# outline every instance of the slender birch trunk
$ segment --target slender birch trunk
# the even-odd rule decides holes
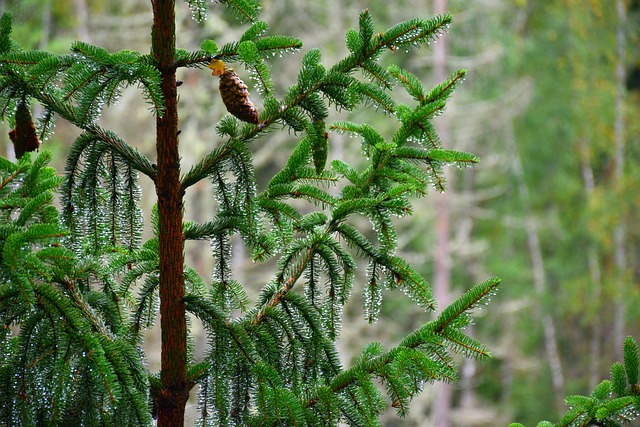
[[[548,288],[543,257],[539,237],[536,219],[531,207],[529,190],[525,180],[523,167],[519,152],[516,145],[512,124],[509,124],[506,138],[507,146],[511,153],[510,157],[517,182],[518,192],[522,201],[525,218],[525,227],[532,271],[534,290],[537,298],[541,301],[548,292]],[[553,318],[546,307],[541,307],[540,311],[544,337],[545,354],[550,367],[555,400],[558,411],[563,409],[564,388],[565,380],[557,344],[556,329]]]
[[[599,371],[600,359],[602,351],[602,344],[603,330],[601,322],[595,321],[591,326],[590,350],[589,379],[590,389],[595,388],[600,381],[601,376]],[[588,249],[587,254],[594,301],[599,305],[602,292],[602,276],[600,266],[598,251],[594,244],[591,244]],[[595,189],[595,177],[589,161],[588,150],[588,143],[583,140],[580,147],[581,157],[581,171],[586,194],[588,200],[593,197]]]
[[[625,83],[626,78],[625,67],[625,59],[626,43],[624,31],[624,27],[626,20],[626,8],[624,0],[616,0],[616,11],[618,20],[616,28],[616,70],[615,74],[616,82],[614,137],[615,154],[614,187],[620,186],[623,180],[625,147],[624,127]],[[625,228],[622,218],[614,230],[614,256],[616,272],[615,278],[616,282],[614,329],[614,346],[617,350],[617,358],[622,361],[622,345],[625,334],[625,318],[627,309],[625,299],[626,291],[625,280],[627,265],[625,246]]]

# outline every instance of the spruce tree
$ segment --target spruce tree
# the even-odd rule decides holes
[[[489,357],[489,349],[462,332],[472,321],[469,311],[488,301],[501,282],[494,277],[472,287],[429,322],[435,304],[427,281],[398,254],[394,218],[412,214],[412,198],[424,195],[430,187],[444,192],[443,168],[448,165],[467,166],[477,162],[475,155],[444,149],[431,124],[466,73],[462,69],[428,91],[416,75],[395,65],[385,68],[377,61],[385,51],[417,49],[442,35],[453,21],[449,14],[409,19],[381,32],[367,9],[361,13],[357,27],[346,32],[347,55],[334,65],[324,66],[319,49],[308,50],[290,87],[282,92],[271,80],[269,64],[275,56],[301,50],[302,42],[294,37],[268,34],[268,25],[258,19],[260,4],[255,0],[209,2],[205,0],[186,0],[196,20],[204,19],[208,8],[228,7],[247,27],[240,39],[219,47],[214,40],[204,40],[196,51],[175,48],[175,0],[154,0],[151,53],[124,50],[114,53],[79,40],[66,55],[22,49],[11,37],[11,16],[5,13],[0,22],[0,118],[10,124],[17,162],[0,158],[0,322],[0,426],[138,425],[181,426],[190,389],[199,388],[200,426],[292,426],[379,425],[379,415],[390,402],[400,417],[408,411],[409,400],[431,382],[456,380],[455,353],[477,358]],[[424,324],[389,349],[371,342],[349,367],[341,365],[335,346],[341,328],[342,308],[354,292],[363,294],[363,313],[371,323],[377,320],[384,289],[401,290],[424,309]],[[219,76],[221,99],[231,114],[220,118],[211,151],[189,168],[180,163],[176,69],[191,66]],[[102,110],[113,105],[125,87],[137,86],[156,118],[156,159],[148,158],[116,134],[96,123]],[[297,144],[264,188],[257,190],[251,147],[268,132],[286,131]],[[257,301],[249,301],[243,282],[236,281],[231,267],[232,237],[238,235],[257,263],[277,259],[275,275],[265,282]],[[51,153],[34,154],[61,118],[82,131],[70,148],[62,180],[49,165]],[[208,180],[217,208],[208,222],[183,222],[184,190],[203,180]],[[383,119],[396,123],[393,135],[386,138],[370,124],[345,121],[327,122],[330,107],[346,112],[365,107],[375,108]],[[188,240],[210,240],[214,265],[210,282],[184,263],[184,243]],[[331,132],[352,134],[361,140],[363,159],[327,161]],[[154,183],[158,202],[152,214],[153,237],[143,243],[139,176]],[[159,317],[162,333],[160,373],[148,371],[141,336]],[[189,350],[188,312],[201,320],[210,339],[205,357],[197,361]],[[234,67],[257,75],[263,97],[256,106]],[[356,280],[356,261],[368,264],[365,283]],[[397,103],[393,96],[404,89],[413,101],[408,105]],[[355,217],[368,217],[373,230],[358,229]],[[43,112],[34,123],[30,110],[36,102]],[[61,192],[61,209],[54,208],[54,191]],[[296,200],[309,202],[303,211]]]
[[[615,427],[632,424],[640,414],[640,384],[639,380],[640,352],[637,342],[633,337],[627,337],[623,344],[623,362],[614,362],[610,369],[610,379],[604,380],[597,385],[589,396],[579,395],[570,395],[565,398],[564,402],[569,408],[559,422],[542,421],[538,423],[536,427],[588,427],[592,426]],[[508,427],[525,427],[519,423],[512,423]]]

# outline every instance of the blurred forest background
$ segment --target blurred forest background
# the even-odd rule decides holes
[[[408,419],[382,422],[386,426],[497,426],[516,421],[531,425],[542,419],[556,420],[566,409],[561,400],[568,394],[586,394],[607,375],[612,362],[621,359],[621,343],[626,334],[640,338],[640,144],[640,2],[619,0],[359,0],[264,0],[261,19],[269,23],[272,33],[299,36],[305,43],[302,53],[272,60],[273,76],[280,91],[294,83],[302,54],[312,47],[322,48],[324,64],[333,64],[345,51],[344,32],[357,25],[358,13],[368,7],[380,30],[412,16],[428,17],[443,6],[455,16],[449,34],[427,49],[393,53],[393,60],[419,76],[427,86],[436,85],[439,77],[464,67],[469,75],[437,122],[445,147],[479,154],[482,163],[473,169],[448,171],[448,191],[421,199],[414,215],[399,221],[399,248],[433,285],[441,306],[470,286],[493,274],[503,278],[503,289],[487,309],[477,314],[473,334],[492,349],[494,358],[488,362],[461,361],[460,381],[449,386],[432,386],[414,402]],[[150,0],[0,0],[0,12],[11,10],[14,15],[14,38],[25,48],[65,52],[76,38],[115,51],[123,49],[149,51],[151,12]],[[214,130],[216,122],[225,112],[211,71],[188,69],[180,72],[181,152],[184,170],[219,142]],[[341,346],[346,364],[351,353],[373,339],[388,345],[426,321],[418,308],[401,295],[388,294],[378,325],[367,325],[358,301],[347,307]],[[117,107],[103,113],[100,126],[110,129],[154,159],[154,118],[133,90],[125,92]],[[188,6],[179,2],[178,47],[195,50],[206,37],[221,45],[238,37],[246,28],[213,1],[207,21],[200,25],[192,20]],[[254,146],[257,172],[270,177],[284,162],[298,137],[276,132]],[[68,148],[77,134],[60,119],[54,137],[41,147],[54,152],[55,166],[62,172]],[[214,207],[203,187],[194,187],[187,193],[186,220],[207,220]],[[239,250],[234,256],[237,279],[260,288],[268,275]],[[330,158],[355,158],[361,144],[342,135],[330,134]],[[210,270],[209,249],[200,242],[187,245],[187,259],[206,276]],[[13,155],[6,124],[0,131],[0,152],[11,159]],[[156,198],[150,183],[141,180],[147,216]],[[150,365],[159,363],[159,338],[150,332],[145,345],[158,350]],[[376,120],[366,111],[354,113],[353,121]],[[260,106],[260,95],[252,89],[252,100]],[[251,76],[238,70],[251,89]]]

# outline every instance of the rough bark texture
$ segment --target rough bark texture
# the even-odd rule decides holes
[[[184,250],[182,229],[183,207],[183,192],[180,181],[180,171],[178,145],[178,124],[175,55],[175,0],[153,0],[154,18],[152,36],[153,53],[162,74],[162,89],[165,105],[164,113],[157,118],[157,164],[158,170],[156,188],[158,198],[160,282],[159,286],[162,339],[161,350],[161,377],[162,389],[156,401],[159,427],[178,427],[184,425],[184,414],[188,393],[186,377],[186,337],[187,333],[184,300],[184,280],[183,276]]]

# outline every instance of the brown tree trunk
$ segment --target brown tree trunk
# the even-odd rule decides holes
[[[161,74],[161,87],[164,98],[165,111],[157,119],[157,170],[156,191],[158,196],[160,281],[159,286],[161,326],[161,377],[162,389],[156,399],[158,422],[158,427],[179,427],[184,425],[184,415],[188,392],[186,377],[186,342],[187,332],[184,299],[184,280],[183,276],[184,250],[182,227],[183,209],[183,192],[180,181],[180,170],[178,146],[178,125],[175,54],[175,0],[153,0],[153,8],[152,51]]]

